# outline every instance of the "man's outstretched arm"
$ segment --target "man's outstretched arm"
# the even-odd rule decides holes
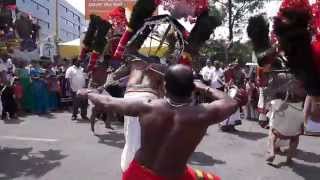
[[[209,87],[199,83],[195,83],[196,85],[197,90],[201,92],[213,100],[211,103],[208,103],[202,104],[203,108],[203,112],[201,113],[200,118],[205,124],[209,125],[218,123],[224,120],[232,115],[237,109],[238,108],[244,104],[245,104],[246,95],[243,91],[239,91],[234,98],[229,97],[226,93],[223,92]]]
[[[141,100],[136,100],[121,98],[116,98],[112,97],[109,95],[104,95],[93,92],[89,90],[81,90],[78,94],[81,96],[87,96],[90,101],[96,106],[100,109],[104,111],[111,111],[130,116],[139,116],[140,114],[145,112],[149,110],[149,105],[145,102]]]

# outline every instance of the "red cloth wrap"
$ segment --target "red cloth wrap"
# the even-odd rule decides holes
[[[314,63],[316,67],[319,77],[320,75],[320,39],[318,40],[314,42],[313,41],[312,48],[313,46],[314,61],[315,61]]]
[[[93,71],[96,65],[98,58],[99,60],[100,54],[96,52],[92,52],[90,60],[88,67],[89,72],[90,71]]]
[[[178,64],[182,64],[190,67],[191,69],[192,65],[192,60],[190,56],[186,55],[182,55],[179,60],[178,63]]]
[[[125,48],[126,45],[133,35],[133,32],[131,32],[127,30],[126,30],[122,36],[120,40],[116,50],[113,56],[114,59],[120,60],[122,59]]]
[[[144,167],[140,165],[137,161],[133,160],[130,165],[129,167],[123,174],[122,180],[167,180],[168,178],[157,175],[151,170]],[[200,179],[205,180],[221,180],[221,178],[212,174],[203,172],[201,171],[194,171],[191,167],[187,167],[184,173],[180,177],[176,177],[173,179],[180,180],[196,180]]]

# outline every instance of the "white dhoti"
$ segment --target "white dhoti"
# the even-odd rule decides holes
[[[289,137],[293,137],[298,135],[301,134],[302,130],[303,120],[303,114],[299,108],[296,108],[301,104],[297,103],[287,103],[286,101],[279,99],[275,99],[270,102],[271,106],[271,110],[269,111],[268,116],[270,119],[269,125],[270,127],[270,133],[271,133],[273,129],[280,133],[281,135]],[[276,142],[275,143],[275,147],[288,147],[291,140],[281,139],[278,138]]]
[[[242,119],[241,117],[240,108],[238,108],[238,110],[228,118],[222,122],[221,121],[220,126],[233,126],[240,125],[242,124],[241,119]],[[235,92],[234,90],[233,92],[231,91],[235,88],[231,88],[230,90],[229,88],[228,95],[233,98],[235,95],[236,90]]]
[[[307,122],[307,124],[305,128],[305,133],[308,135],[316,135],[320,136],[320,122],[312,121],[314,120],[310,119]]]
[[[237,111],[228,118],[219,124],[222,126],[233,126],[240,125],[242,124],[241,120],[241,116],[240,109],[237,110]]]
[[[136,153],[139,149],[141,145],[141,129],[139,119],[138,117],[125,116],[124,119],[124,126],[125,144],[121,157],[121,168],[123,172],[128,168],[131,162],[134,158]],[[125,94],[124,98],[127,99],[137,99],[144,100],[153,99],[157,99],[157,96],[151,93],[147,92],[130,92]]]
[[[271,101],[271,110],[269,114],[270,114],[270,120],[269,124],[271,129],[275,129],[276,130],[284,136],[292,137],[301,134],[303,122],[303,114],[299,108],[296,108],[301,104],[297,103],[287,103],[287,102],[280,99],[276,99]]]

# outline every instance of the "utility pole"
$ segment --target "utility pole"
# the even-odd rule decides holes
[[[56,57],[60,58],[58,57],[60,57],[59,44],[60,40],[59,39],[59,9],[58,11],[59,7],[59,0],[55,0],[55,21],[54,19],[55,27],[55,35],[54,37],[56,49]]]

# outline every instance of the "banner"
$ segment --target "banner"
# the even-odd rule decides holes
[[[15,5],[16,4],[16,0],[0,0],[0,5],[6,6],[9,5]]]
[[[116,7],[122,6],[123,7],[130,11],[135,3],[137,1],[135,0],[85,0],[85,15],[86,19],[89,19],[90,14],[95,14],[105,19],[109,11]]]

